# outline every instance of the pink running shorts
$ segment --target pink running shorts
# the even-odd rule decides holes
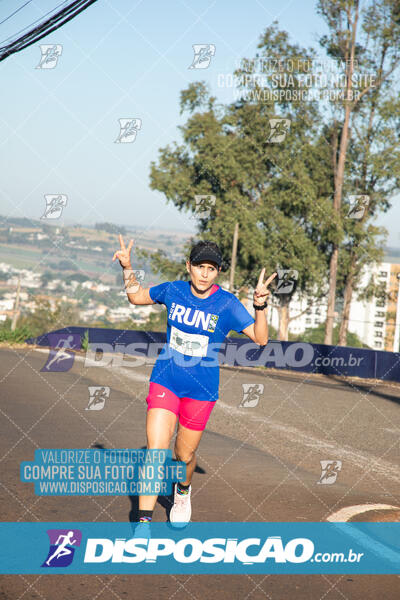
[[[146,400],[148,406],[147,410],[154,408],[163,408],[171,411],[179,416],[179,421],[183,426],[193,430],[203,431],[216,401],[208,401],[198,400],[186,397],[180,398],[168,388],[154,382],[150,382],[149,393]]]

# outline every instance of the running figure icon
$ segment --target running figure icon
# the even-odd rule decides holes
[[[73,531],[69,531],[68,534],[59,536],[56,542],[57,548],[53,554],[49,557],[45,564],[50,566],[50,562],[54,559],[58,559],[62,557],[67,555],[72,554],[72,550],[66,546],[73,545],[77,543],[77,539],[71,539],[74,535]],[[59,541],[62,540],[62,542]]]
[[[57,349],[58,351],[53,357],[51,361],[49,361],[45,368],[49,370],[50,366],[55,362],[57,363],[63,360],[72,358],[70,354],[64,350],[69,349],[73,348],[72,342],[73,344],[73,336],[69,334],[68,338],[60,341],[60,345]]]

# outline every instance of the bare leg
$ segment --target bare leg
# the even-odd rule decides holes
[[[196,464],[196,457],[195,452],[200,442],[204,430],[199,431],[188,429],[179,423],[175,444],[175,456],[178,460],[186,463],[186,480],[181,482],[185,485],[190,485],[192,477]]]
[[[177,419],[177,415],[171,411],[163,408],[152,408],[147,411],[146,422],[147,445],[147,449],[168,449],[170,444],[171,439],[174,432]],[[139,495],[139,510],[154,510],[158,495]]]

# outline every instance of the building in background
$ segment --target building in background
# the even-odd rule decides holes
[[[302,298],[295,292],[291,300],[290,305],[288,333],[294,335],[301,335],[306,329],[318,327],[320,324],[325,322],[327,313],[327,303],[326,299],[318,299],[310,296]],[[268,323],[278,331],[279,325],[279,313],[277,308],[270,305]]]
[[[348,331],[357,335],[360,340],[369,347],[373,349],[399,352],[400,336],[400,259],[393,257],[392,262],[374,263],[368,266],[364,271],[358,289],[354,291],[350,309]],[[295,293],[290,303],[290,308],[288,332],[293,335],[300,335],[310,328],[315,328],[326,320],[327,304],[325,300],[318,300],[312,297],[305,297],[301,298]],[[383,293],[368,300],[359,300],[357,292],[365,288],[372,278],[381,288]],[[279,325],[279,316],[278,309],[270,304],[268,323],[278,331]],[[252,300],[248,299],[245,306],[253,316]],[[340,323],[340,313],[335,318],[335,324]]]
[[[356,297],[351,303],[349,319],[349,331],[356,333],[363,342],[373,349],[399,352],[399,339],[398,335],[400,324],[399,296],[400,274],[400,263],[383,262],[371,265],[364,271],[361,282],[360,289],[366,287],[372,275],[376,283],[382,287],[382,295],[373,298],[369,301],[359,301]]]

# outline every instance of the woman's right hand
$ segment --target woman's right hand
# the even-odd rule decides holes
[[[121,234],[119,234],[119,240],[121,249],[115,252],[112,261],[116,261],[114,260],[118,257],[121,267],[130,269],[132,268],[131,264],[130,255],[133,244],[133,240],[132,238],[126,248]]]

